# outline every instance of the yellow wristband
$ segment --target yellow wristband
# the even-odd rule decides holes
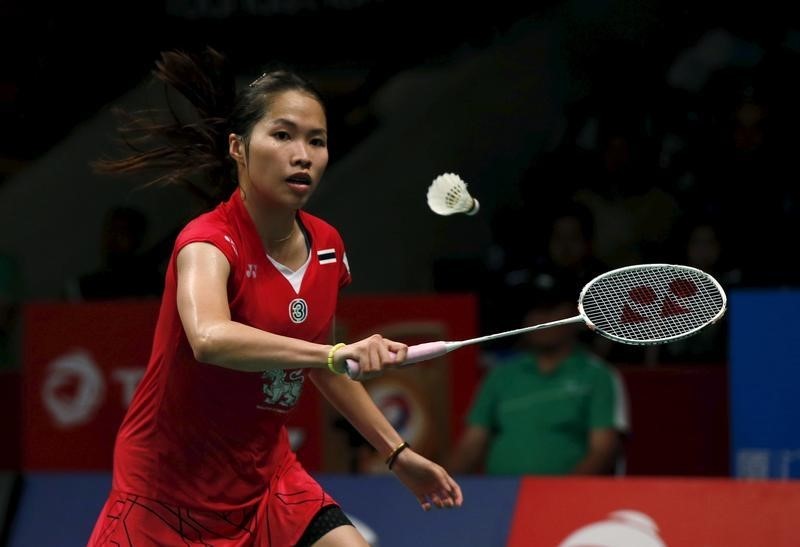
[[[345,374],[346,370],[340,371],[336,370],[334,366],[334,355],[336,351],[347,345],[344,343],[338,343],[332,347],[329,351],[327,359],[327,365],[330,371],[336,374]]]

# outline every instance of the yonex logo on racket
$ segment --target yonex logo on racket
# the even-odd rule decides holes
[[[690,309],[679,302],[693,296],[698,293],[698,287],[693,281],[686,279],[672,279],[668,285],[668,292],[663,297],[659,298],[657,291],[648,285],[634,287],[628,290],[629,303],[624,306],[620,319],[621,323],[632,323],[649,321],[654,319],[649,313],[656,305],[658,310],[658,316],[662,318],[684,314],[691,313]],[[633,308],[630,303],[637,304],[638,311]]]
[[[636,345],[660,344],[688,337],[720,319],[726,311],[727,298],[724,290],[712,276],[700,270],[687,266],[664,264],[644,264],[615,269],[595,277],[585,285],[578,299],[579,315],[461,341],[437,341],[410,346],[403,366],[441,356],[462,347],[543,329],[577,323],[584,323],[597,333],[617,342]],[[348,360],[347,373],[352,378],[361,379],[357,361]]]
[[[303,322],[306,320],[308,313],[308,308],[307,304],[305,300],[301,298],[298,298],[291,301],[289,305],[289,316],[292,322],[298,324]]]

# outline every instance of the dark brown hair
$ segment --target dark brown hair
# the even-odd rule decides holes
[[[155,120],[157,112],[147,111],[134,114],[119,111],[124,122],[119,131],[131,152],[123,158],[98,160],[93,166],[101,173],[130,173],[153,171],[157,173],[147,184],[181,184],[203,197],[211,205],[225,199],[237,185],[235,165],[228,152],[228,133],[234,133],[243,137],[246,153],[252,128],[264,116],[275,96],[285,91],[294,90],[308,94],[325,107],[320,93],[307,79],[287,69],[276,68],[266,72],[237,94],[234,75],[223,55],[210,47],[197,56],[178,51],[163,52],[153,72],[155,78],[184,97],[195,110],[196,118],[191,121],[183,120],[168,99],[168,120]]]

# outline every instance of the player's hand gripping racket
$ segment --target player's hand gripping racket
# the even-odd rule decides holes
[[[724,290],[712,276],[698,269],[686,266],[663,264],[648,264],[621,268],[599,275],[584,286],[578,300],[578,316],[461,341],[439,341],[410,346],[405,360],[399,367],[438,357],[465,346],[561,325],[584,322],[589,328],[610,339],[624,344],[641,345],[661,344],[688,337],[720,319],[725,313],[727,300]],[[347,374],[354,379],[362,379],[358,362],[347,360]]]

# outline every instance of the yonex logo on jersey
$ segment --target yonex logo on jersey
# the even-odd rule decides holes
[[[317,251],[318,259],[320,264],[326,264],[333,263],[337,262],[335,249],[331,248],[329,249],[324,249]]]
[[[246,277],[250,278],[254,278],[256,277],[257,265],[253,264],[248,264],[247,267],[246,273]]]
[[[289,305],[289,316],[293,323],[301,323],[305,321],[307,317],[308,313],[308,308],[307,304],[305,300],[301,298],[298,298],[291,301]]]

